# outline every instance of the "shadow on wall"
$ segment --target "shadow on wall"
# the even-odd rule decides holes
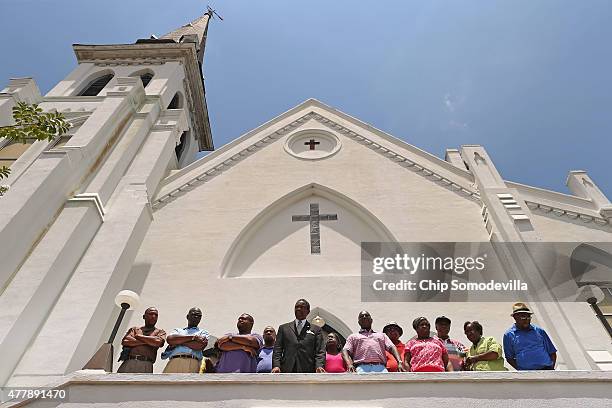
[[[388,228],[373,213],[345,195],[327,187],[313,183],[301,187],[276,200],[254,217],[239,234],[228,250],[221,265],[221,278],[241,277],[246,274],[260,258],[264,258],[269,251],[273,251],[278,245],[292,239],[297,239],[308,245],[308,234],[295,238],[291,237],[298,231],[309,228],[308,222],[286,222],[297,214],[308,214],[309,203],[315,202],[321,205],[321,213],[332,210],[338,214],[337,222],[321,221],[321,228],[328,228],[335,233],[337,237],[343,237],[359,249],[361,242],[370,241],[395,242],[395,238]],[[306,258],[303,266],[306,270],[315,260],[310,258],[310,253],[306,247]],[[259,276],[252,270],[248,277]],[[321,242],[326,242],[321,232]],[[273,274],[277,277],[282,275]]]

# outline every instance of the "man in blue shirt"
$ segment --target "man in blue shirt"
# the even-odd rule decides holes
[[[503,348],[505,353],[505,357],[508,363],[517,370],[553,370],[556,362],[556,354],[557,350],[550,339],[545,330],[535,325],[531,324],[531,316],[533,313],[525,303],[518,302],[513,305],[513,312],[511,315],[515,320],[515,324],[505,332],[503,339]]]
[[[198,307],[192,307],[187,314],[187,327],[174,329],[167,338],[168,347],[161,355],[161,359],[170,359],[164,370],[164,373],[198,373],[203,355],[202,351],[208,345],[209,334],[206,330],[200,329],[198,326],[202,318],[202,312]]]
[[[276,332],[273,326],[268,326],[264,328],[263,335],[264,345],[261,349],[259,353],[257,366],[256,373],[270,373],[272,369],[272,358],[274,346],[276,338]]]

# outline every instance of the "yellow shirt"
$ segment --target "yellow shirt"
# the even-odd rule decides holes
[[[498,354],[498,358],[490,361],[479,361],[471,365],[470,370],[473,371],[507,371],[504,365],[504,361],[502,357],[502,347],[493,337],[490,336],[486,337],[482,337],[476,345],[472,345],[467,354],[468,357],[478,355],[492,351],[496,352]]]

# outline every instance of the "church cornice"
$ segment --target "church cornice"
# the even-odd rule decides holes
[[[475,185],[466,180],[468,173],[459,168],[457,178],[443,175],[431,161],[427,152],[412,151],[413,146],[400,140],[396,140],[380,131],[347,115],[342,115],[339,119],[361,128],[365,128],[363,132],[356,131],[327,117],[325,113],[329,108],[332,114],[343,114],[314,100],[309,100],[303,104],[270,121],[217,151],[186,168],[168,177],[152,204],[155,211],[198,185],[205,183],[259,150],[286,135],[292,133],[310,120],[314,120],[338,134],[353,140],[373,150],[384,157],[442,186],[482,205],[480,195]],[[550,213],[570,222],[578,219],[586,224],[601,226],[610,226],[610,222],[599,215],[592,207],[591,200],[506,181],[506,185],[511,188],[516,188],[528,207],[535,212]],[[314,109],[285,125],[278,123],[303,109],[308,103],[322,109]],[[257,133],[266,134],[233,154],[227,154]],[[364,135],[366,131],[382,137],[384,141],[376,141]],[[276,131],[270,132],[265,130],[277,124]],[[407,154],[400,150],[408,150]]]
[[[316,121],[337,132],[344,135],[373,150],[384,157],[404,167],[408,168],[426,178],[428,178],[440,185],[480,203],[480,196],[475,187],[470,188],[461,185],[453,181],[422,161],[411,159],[398,152],[389,146],[385,146],[351,130],[340,124],[315,112],[309,113]]]
[[[124,44],[98,45],[92,45],[74,44],[73,47],[78,63],[92,63],[97,64],[112,63],[117,64],[126,63],[135,63],[145,61],[155,62],[176,61],[182,61],[188,58],[196,58],[195,53],[195,45],[191,43],[177,43],[171,42],[169,43]]]
[[[192,113],[193,131],[199,144],[200,150],[210,150],[214,149],[205,96],[204,81],[199,63],[197,45],[192,42],[160,42],[158,43],[147,43],[108,45],[86,45],[76,44],[72,46],[79,63],[91,63],[101,66],[124,65],[158,65],[170,61],[177,61],[183,64],[185,70],[187,110]]]
[[[606,226],[610,227],[610,222],[603,218],[583,212],[574,211],[549,205],[526,200],[525,201],[530,210],[546,214],[553,214],[560,218],[564,217],[571,220],[579,220],[585,223],[591,223],[591,222],[600,226]]]
[[[587,224],[592,223],[601,226],[611,226],[610,221],[602,217],[591,200],[585,198],[530,186],[514,182],[505,181],[505,184],[510,188],[516,189],[529,208],[531,210],[538,213],[557,216],[562,220],[579,220]]]
[[[420,175],[443,187],[477,203],[481,204],[480,196],[477,190],[461,184],[450,179],[422,161],[409,158],[395,150],[387,144],[383,145],[330,119],[314,110],[306,114],[277,130],[261,138],[223,161],[204,167],[201,172],[173,186],[173,182],[178,181],[183,174],[177,174],[166,179],[166,184],[161,190],[159,195],[152,203],[154,210],[159,208],[185,193],[198,185],[205,183],[257,151],[299,128],[308,121],[312,119],[318,122],[339,134],[343,135],[373,150],[387,159]],[[220,150],[203,159],[212,162],[219,156],[227,152]]]

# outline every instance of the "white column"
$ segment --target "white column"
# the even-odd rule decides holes
[[[591,200],[596,210],[599,211],[603,218],[610,220],[612,220],[612,204],[609,200],[599,188],[595,182],[590,178],[586,171],[570,171],[566,183],[569,189],[577,196]]]
[[[98,167],[107,151],[121,135],[130,117],[142,100],[144,92],[139,78],[125,78],[124,83],[118,84],[115,90],[109,92],[106,98],[64,147],[45,152],[30,166],[2,199],[0,210],[0,239],[4,243],[0,247],[0,258],[3,264],[0,273],[0,287],[4,287],[14,274],[19,264],[23,262],[29,251],[34,247],[67,199],[94,170]],[[9,238],[19,236],[18,240]]]
[[[8,384],[37,384],[41,375],[58,376],[81,368],[110,333],[103,332],[109,321],[115,317],[118,311],[113,300],[117,292],[122,289],[152,218],[148,196],[154,194],[172,156],[176,137],[187,127],[183,110],[177,115],[163,115],[153,129],[110,201],[104,223],[99,230],[39,333],[19,364]],[[48,376],[43,381],[50,381]]]
[[[0,386],[6,382],[33,338],[45,320],[90,242],[96,231],[102,223],[102,219],[94,203],[81,202],[64,209],[35,250],[20,269],[18,273],[0,297],[0,348],[3,352],[2,364],[0,364]]]
[[[0,91],[0,126],[5,126],[14,123],[12,116],[12,109],[16,104],[18,102],[25,102],[29,104],[38,103],[41,101],[41,96],[40,91],[35,82],[32,78],[14,78],[16,79],[11,79],[8,86]]]
[[[508,188],[484,148],[477,145],[467,145],[461,147],[461,156],[474,176],[483,202],[486,207],[484,211],[488,212],[487,221],[487,228],[493,240],[499,239],[504,242],[536,241],[540,240],[530,219],[531,212],[516,190]]]
[[[458,149],[446,149],[445,157],[445,161],[446,161],[452,164],[456,167],[461,169],[462,170],[467,170],[467,169],[464,162]]]
[[[461,153],[462,157],[475,177],[484,205],[483,214],[487,215],[488,222],[492,222],[491,242],[514,243],[506,246],[501,245],[497,247],[505,270],[511,280],[519,278],[528,283],[534,294],[536,289],[543,289],[549,287],[540,270],[540,264],[536,260],[544,259],[545,254],[540,254],[540,246],[528,245],[534,242],[542,244],[542,240],[531,221],[531,212],[517,190],[508,188],[487,153],[482,146],[462,146]],[[579,338],[568,322],[560,305],[549,292],[539,290],[539,299],[525,299],[529,301],[538,300],[532,306],[557,344],[563,343],[559,350],[559,363],[563,368],[576,369],[592,369]]]
[[[158,98],[152,98],[139,111],[127,130],[104,163],[84,193],[78,195],[69,201],[56,220],[16,275],[0,298],[0,349],[11,351],[0,368],[0,385],[5,383],[29,344],[44,322],[53,306],[103,221],[105,207],[111,194],[116,188],[120,180],[149,133],[153,123],[158,117],[160,110]]]
[[[153,100],[147,101],[139,111],[134,119],[130,124],[124,134],[115,147],[93,179],[84,190],[89,193],[95,193],[99,194],[102,204],[106,205],[109,199],[134,158],[148,136],[152,126],[158,118],[161,110],[159,98]]]

